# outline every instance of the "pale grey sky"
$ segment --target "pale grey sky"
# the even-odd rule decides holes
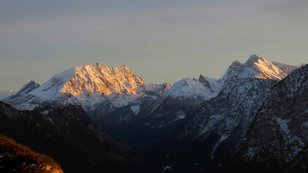
[[[307,62],[308,48],[308,0],[302,0],[201,0],[155,0],[151,1],[137,0],[69,0],[29,0],[25,1],[15,0],[0,0],[0,90],[17,89],[30,80],[34,80],[41,83],[47,80],[54,74],[79,64],[99,63],[116,66],[122,64],[128,65],[135,73],[143,77],[146,82],[173,82],[185,77],[196,77],[200,74],[211,77],[220,77],[232,61],[236,60],[245,61],[252,54],[257,54],[273,61],[278,61],[295,65]]]

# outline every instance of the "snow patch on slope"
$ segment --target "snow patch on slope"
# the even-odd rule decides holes
[[[289,135],[290,133],[288,126],[288,123],[292,120],[288,119],[282,119],[278,117],[274,117],[274,119],[278,125],[281,131],[285,134]]]
[[[179,112],[176,112],[176,120],[175,118],[176,121],[179,120],[186,118],[186,116],[185,112],[181,111],[177,111]]]
[[[140,110],[140,105],[133,105],[130,107],[132,111],[136,116],[139,112]]]

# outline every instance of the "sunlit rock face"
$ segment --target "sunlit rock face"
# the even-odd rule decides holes
[[[95,64],[93,65],[88,65],[78,66],[74,68],[74,71],[69,81],[65,82],[63,87],[60,91],[64,93],[70,94],[74,96],[77,96],[83,93],[86,94],[91,94],[97,92],[107,96],[115,93],[124,94],[137,94],[139,86],[141,86],[144,82],[142,78],[136,75],[125,65],[116,67],[107,66],[100,64]]]
[[[77,66],[66,71],[55,75],[49,80],[46,82],[39,88],[30,93],[37,96],[50,97],[56,97],[65,94],[74,96],[78,96],[83,94],[88,95],[95,93],[99,93],[105,96],[108,96],[112,94],[137,94],[139,86],[141,86],[144,82],[142,78],[136,75],[126,66],[119,66],[117,67],[107,66],[100,64],[95,64],[91,65],[87,64],[88,65]]]

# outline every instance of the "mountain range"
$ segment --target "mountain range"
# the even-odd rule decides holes
[[[215,79],[201,75],[197,78],[184,78],[174,83],[146,84],[142,78],[135,74],[125,65],[114,67],[98,64],[88,64],[74,67],[66,71],[57,74],[41,85],[32,80],[13,94],[3,99],[1,106],[1,132],[22,144],[54,158],[63,168],[64,172],[134,172],[138,171],[167,172],[224,172],[228,170],[235,172],[305,172],[308,168],[306,143],[308,139],[307,129],[308,115],[308,65],[294,66],[276,62],[272,62],[256,55],[252,55],[243,63],[236,61],[232,63],[221,78]],[[83,168],[78,166],[84,164]]]

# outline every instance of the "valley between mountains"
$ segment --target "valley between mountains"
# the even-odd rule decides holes
[[[56,74],[42,85],[31,81],[9,96],[1,97],[0,108],[0,172],[25,172],[30,171],[58,173],[65,172],[71,173],[86,172],[92,173],[108,172],[112,173],[137,172],[169,173],[264,172],[308,172],[308,64],[294,66],[277,62],[272,62],[256,55],[252,55],[244,62],[234,61],[228,68],[222,77],[218,79],[207,77],[203,74],[196,78],[185,78],[174,83],[146,84],[142,78],[133,72],[125,65],[114,67],[101,64],[87,64],[75,67]]]

